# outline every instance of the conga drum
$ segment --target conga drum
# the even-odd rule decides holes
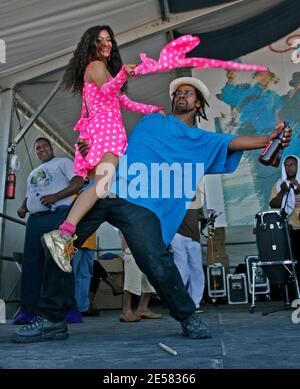
[[[291,260],[290,246],[288,240],[288,222],[282,215],[280,210],[270,210],[272,211],[267,211],[256,214],[256,238],[259,255],[259,260],[262,262],[280,261]],[[268,277],[271,284],[285,284],[288,279],[289,273],[283,265],[269,265],[264,267],[265,272]]]

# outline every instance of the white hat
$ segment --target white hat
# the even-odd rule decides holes
[[[200,91],[207,102],[208,98],[209,100],[210,94],[209,90],[203,82],[198,79],[191,77],[182,77],[174,80],[170,83],[170,87],[169,91],[171,99],[173,98],[173,93],[177,90],[180,85],[191,85],[199,91]]]

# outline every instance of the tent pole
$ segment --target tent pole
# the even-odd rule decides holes
[[[41,116],[37,118],[35,124],[34,122],[34,127],[43,134],[50,138],[53,143],[61,150],[72,159],[74,159],[74,149],[73,145],[70,146],[66,141],[59,133],[58,131],[54,130],[48,122]],[[23,97],[16,93],[15,98],[17,102],[17,108],[19,113],[27,120],[28,120],[35,110],[25,101]]]
[[[13,102],[13,93],[12,89],[4,89],[0,94],[0,110],[1,114],[0,117],[0,173],[0,213],[4,213],[5,209],[5,188],[6,184],[7,158],[7,151],[9,143],[10,138],[11,124],[12,108]],[[0,255],[2,255],[3,244],[4,218],[0,222]]]
[[[25,135],[49,103],[55,95],[60,87],[62,82],[61,78],[56,84],[52,91],[50,93],[48,97],[41,103],[25,125],[20,131],[15,138],[9,148],[8,152],[13,152],[16,146]]]

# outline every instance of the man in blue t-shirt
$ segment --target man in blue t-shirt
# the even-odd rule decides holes
[[[188,293],[167,246],[175,234],[193,198],[199,181],[204,174],[209,174],[231,172],[235,170],[241,157],[241,151],[262,148],[280,132],[281,127],[268,136],[249,136],[237,137],[209,132],[193,127],[197,118],[207,119],[205,110],[209,96],[208,88],[199,80],[189,77],[175,79],[170,85],[170,94],[172,101],[172,115],[164,116],[159,113],[147,115],[140,120],[130,136],[128,148],[119,166],[116,183],[110,190],[116,195],[99,200],[78,225],[76,233],[79,238],[74,242],[78,248],[105,220],[121,230],[138,265],[169,308],[171,316],[181,323],[182,335],[196,339],[211,338],[210,331],[201,319],[200,314]],[[65,339],[68,335],[64,317],[64,309],[65,299],[63,287],[64,279],[69,273],[61,271],[55,262],[49,257],[40,303],[41,316],[32,325],[21,328],[13,335],[12,340],[19,343],[37,341]],[[291,129],[285,131],[285,144],[289,143]],[[86,147],[81,147],[81,153],[85,155]],[[62,251],[62,263],[66,260]],[[46,255],[50,256],[49,250]]]

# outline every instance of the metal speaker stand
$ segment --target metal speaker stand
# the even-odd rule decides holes
[[[263,261],[259,260],[252,263],[252,279],[253,291],[255,291],[256,275],[257,267],[280,265],[283,265],[290,275],[293,285],[297,300],[300,298],[299,287],[297,278],[295,270],[295,264],[298,262],[291,259],[292,260],[272,261]],[[285,306],[271,311],[262,313],[263,316],[283,310],[287,310],[291,308],[291,305],[289,299],[287,284],[285,284],[286,303]],[[252,293],[252,298],[251,305],[249,311],[250,313],[254,313],[255,307],[255,293]],[[291,269],[287,266],[290,265]]]

